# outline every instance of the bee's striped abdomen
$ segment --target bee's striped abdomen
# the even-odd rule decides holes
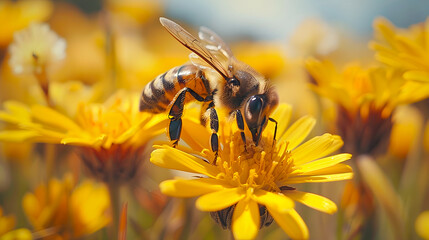
[[[185,64],[171,69],[165,73],[158,76],[144,87],[140,101],[140,111],[143,111],[155,113],[160,113],[166,111],[168,107],[178,92],[185,87],[189,87],[203,97],[207,96],[210,91],[208,81],[203,77],[201,77],[203,73],[199,68],[191,64]],[[186,102],[192,100],[187,98]]]

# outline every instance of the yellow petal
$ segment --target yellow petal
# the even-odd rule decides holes
[[[55,127],[57,127],[64,130],[76,131],[80,131],[81,130],[79,126],[72,120],[66,116],[50,108],[43,106],[40,105],[36,105],[32,107],[32,113],[34,118],[44,123],[45,124],[49,124]]]
[[[302,173],[295,173],[288,178],[285,182],[281,182],[281,184],[286,185],[298,183],[315,182],[327,182],[344,180],[353,178],[353,171],[351,167],[345,164],[336,164],[336,165],[323,169],[315,171]]]
[[[181,151],[168,146],[154,146],[159,148],[152,152],[150,160],[153,163],[161,167],[195,173],[203,174],[210,177],[215,178],[219,171],[216,167],[208,163],[201,159]]]
[[[425,211],[419,215],[415,223],[415,229],[417,233],[421,238],[425,239],[429,239],[429,211]]]
[[[163,181],[160,185],[161,192],[167,195],[177,197],[193,197],[202,195],[217,191],[224,189],[224,186],[221,185],[219,180],[214,179],[210,178],[201,178],[197,179],[188,180],[180,179]]]
[[[294,208],[294,203],[291,199],[284,195],[280,193],[275,193],[262,190],[258,189],[260,190],[256,190],[254,194],[252,195],[252,199],[253,199],[260,204],[261,204],[276,210],[278,212],[284,212]]]
[[[299,170],[303,172],[310,172],[330,167],[342,162],[350,159],[351,158],[351,154],[339,154],[332,156],[313,161],[300,166],[299,165],[300,169]]]
[[[270,117],[277,121],[278,123],[277,136],[282,136],[286,130],[290,120],[292,111],[292,107],[290,105],[282,103],[277,108]],[[275,128],[275,124],[272,123],[268,123],[267,128],[264,132],[267,132],[274,133]]]
[[[290,178],[285,185],[292,184],[302,183],[319,182],[329,182],[346,180],[354,178],[353,177],[353,173],[340,173],[342,174],[323,175],[309,176],[305,176]]]
[[[252,200],[243,200],[238,202],[234,210],[232,222],[232,231],[235,239],[254,239],[258,232],[260,225],[260,216],[258,204]]]
[[[289,141],[289,145],[288,147],[289,149],[293,149],[301,143],[307,136],[313,128],[316,122],[314,118],[307,116],[305,116],[296,121],[292,126],[288,128],[288,129],[283,136],[281,136],[279,140],[282,141]]]
[[[339,136],[335,135],[327,134],[323,134],[325,135],[315,137],[294,149],[292,152],[295,164],[303,164],[327,155],[339,149],[343,144],[343,142]]]
[[[203,211],[218,211],[224,209],[233,205],[245,197],[245,191],[241,188],[227,188],[229,189],[224,189],[220,191],[210,193],[202,196],[197,199],[196,204],[197,208]]]
[[[210,135],[211,133],[203,126],[201,124],[194,121],[188,119],[184,119],[183,122],[183,129],[181,137],[192,149],[197,151],[200,152],[204,149],[210,149],[209,143]]]
[[[25,119],[29,119],[31,115],[30,110],[25,104],[15,101],[6,101],[3,105],[6,110],[14,116],[18,118],[23,120]]]
[[[0,141],[1,141],[22,142],[36,137],[40,135],[37,132],[29,130],[3,130],[5,131],[0,131]]]
[[[298,213],[293,209],[290,210],[285,212],[278,212],[275,208],[271,208],[267,206],[267,208],[271,215],[280,227],[287,233],[290,238],[295,239],[307,239],[309,238],[309,234],[308,229],[305,223]]]
[[[337,207],[335,203],[328,199],[322,196],[310,193],[297,191],[293,190],[295,191],[287,191],[283,192],[284,195],[291,198],[292,199],[310,207],[323,212],[331,214],[335,213],[337,211]]]
[[[0,239],[3,240],[17,240],[15,239],[24,240],[32,240],[33,238],[31,231],[29,229],[21,228],[9,232],[3,235]]]
[[[411,80],[423,82],[429,82],[429,74],[428,72],[418,71],[406,71],[408,72],[404,73],[403,77],[408,80]]]

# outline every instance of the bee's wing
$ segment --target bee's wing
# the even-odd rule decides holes
[[[226,46],[226,44],[221,40],[220,44],[216,39],[221,39],[210,30],[206,31],[202,31],[199,35],[201,39],[196,38],[176,23],[166,18],[161,17],[160,20],[161,24],[167,29],[170,34],[186,47],[201,58],[215,70],[221,74],[225,79],[232,78],[232,73],[228,70],[229,62],[229,56],[230,50],[227,46],[225,50],[222,46]],[[198,65],[200,64],[197,59],[195,59]],[[191,59],[196,58],[191,55]]]
[[[207,49],[214,55],[224,64],[228,64],[232,61],[234,57],[232,52],[228,45],[214,32],[208,28],[206,27],[200,27],[199,36],[199,37]]]

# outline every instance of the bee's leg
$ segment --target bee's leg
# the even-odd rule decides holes
[[[269,118],[269,122],[270,121],[275,123],[275,128],[273,140],[273,147],[275,144],[276,140],[277,128],[278,122],[272,118]]]
[[[244,123],[242,114],[240,110],[235,110],[235,114],[237,125],[240,131],[241,137],[243,141],[245,150],[247,151],[246,146],[246,140],[244,132]]]
[[[207,124],[207,120],[206,113],[210,107],[211,102],[204,102],[201,108],[200,117],[200,123],[201,125],[206,126]]]
[[[180,136],[182,128],[182,119],[181,119],[183,112],[186,93],[189,92],[196,100],[201,102],[205,100],[205,99],[196,93],[196,92],[189,88],[185,87],[178,94],[169,112],[169,116],[170,122],[168,131],[170,140],[173,141],[173,147],[176,147],[180,138]]]
[[[207,111],[211,111],[209,112],[210,122],[210,127],[212,131],[212,134],[210,139],[210,143],[212,150],[215,154],[215,157],[213,161],[213,165],[216,165],[218,154],[219,145],[218,136],[217,134],[219,129],[219,121],[217,113],[214,107],[214,103],[212,102],[210,102],[209,107]]]

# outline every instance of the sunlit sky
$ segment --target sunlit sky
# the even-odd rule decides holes
[[[203,25],[211,28],[226,38],[251,37],[261,39],[278,39],[287,38],[304,19],[311,18],[320,18],[334,26],[363,38],[369,38],[372,33],[372,21],[378,16],[383,16],[387,18],[399,27],[406,27],[411,24],[424,21],[429,13],[429,1],[417,0],[363,0],[357,1],[335,0],[302,0],[298,1],[290,0],[267,0],[259,1],[237,0],[165,0],[166,6],[166,14],[182,21],[191,23],[196,26]]]

